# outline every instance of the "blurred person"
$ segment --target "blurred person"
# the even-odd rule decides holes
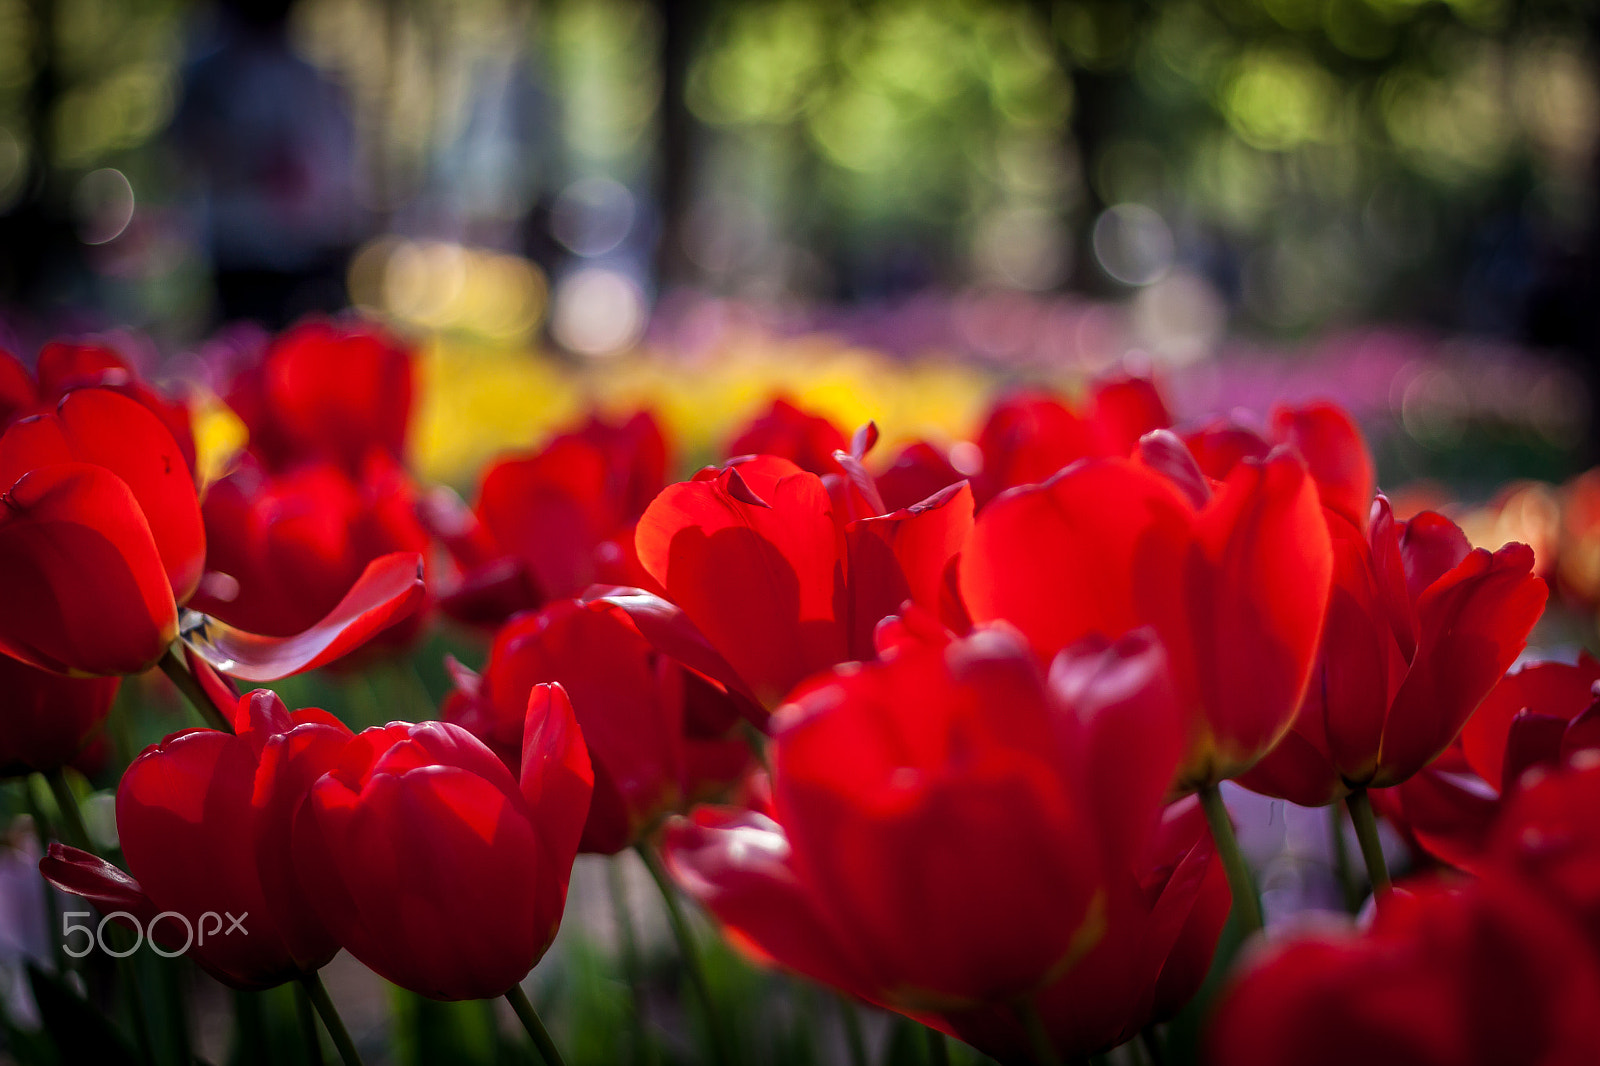
[[[366,227],[356,195],[356,144],[350,108],[341,89],[292,51],[287,36],[287,19],[293,0],[221,0],[211,35],[184,74],[183,98],[171,132],[185,169],[200,186],[196,202],[202,238],[213,265],[219,314],[225,320],[248,318],[274,329],[307,312],[337,310],[345,305],[344,266]]]

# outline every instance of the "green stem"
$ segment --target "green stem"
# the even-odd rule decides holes
[[[64,939],[54,935],[54,931],[61,928],[60,911],[56,893],[48,888],[44,892],[48,913],[53,957],[56,974],[66,975],[70,968],[76,971],[75,960],[66,955]],[[47,848],[51,834],[50,825],[44,813],[44,806],[40,801],[30,779],[24,778],[19,782],[30,815],[33,819],[35,834],[42,854]]]
[[[859,1013],[853,1001],[841,995],[837,999],[843,1023],[852,1066],[868,1066],[868,1055]]]
[[[361,1059],[348,1031],[318,973],[312,973],[301,978],[300,983],[307,997],[320,1016],[345,1066],[361,1066]]]
[[[64,769],[58,767],[44,774],[60,815],[59,823],[56,828],[62,833],[69,845],[91,853],[95,852],[74,793],[65,775]]]
[[[322,1046],[315,1013],[315,1009],[303,984],[297,983],[294,987],[294,997],[297,1017],[303,1038],[305,1052],[310,1066],[323,1066]],[[247,993],[245,995],[260,995]]]
[[[635,931],[629,904],[621,856],[612,856],[606,865],[608,882],[624,975],[629,988],[632,1001],[633,1060],[641,1065],[652,1060],[645,1022],[646,1016],[640,962]]]
[[[1369,796],[1364,787],[1349,793],[1346,802],[1373,888],[1375,898],[1382,902],[1393,888],[1381,847],[1376,819]]]
[[[666,906],[670,925],[677,941],[684,964],[704,1011],[714,1061],[722,1066],[729,1066],[734,1061],[729,1054],[702,960],[692,933],[669,878],[658,857],[646,843],[642,842],[635,846],[657,886]]]
[[[76,796],[66,778],[64,769],[59,767],[42,775],[47,783],[57,806],[60,818],[57,829],[64,830],[65,842],[91,854],[98,854],[87,831]],[[127,996],[137,1044],[144,1062],[154,1062],[153,1046],[140,985],[130,957],[124,955],[118,958],[117,965],[120,982]],[[112,935],[116,940],[116,950],[124,950],[128,946],[114,929]]]
[[[210,728],[230,733],[234,732],[231,725],[207,696],[200,684],[174,650],[175,646],[169,647],[158,663],[161,670],[173,683]]]
[[[1215,845],[1224,865],[1233,900],[1233,913],[1243,935],[1247,937],[1262,930],[1263,924],[1260,906],[1250,871],[1239,847],[1230,816],[1217,785],[1208,785],[1200,788],[1198,793]]]
[[[1340,804],[1336,802],[1328,805],[1330,837],[1336,877],[1339,883],[1347,912],[1354,914],[1359,911],[1361,899],[1360,891],[1355,881],[1347,843],[1343,830],[1344,811]]]
[[[1026,998],[1016,1003],[1015,1010],[1027,1033],[1036,1066],[1061,1066],[1061,1060],[1056,1051],[1034,1001],[1030,998]]]
[[[157,970],[160,989],[166,1014],[166,1024],[171,1033],[175,1045],[174,1054],[179,1062],[188,1063],[193,1061],[190,1020],[184,985],[184,967],[186,960],[180,959],[158,960]]]
[[[520,984],[512,986],[505,996],[532,1039],[547,1066],[565,1066],[562,1056]]]

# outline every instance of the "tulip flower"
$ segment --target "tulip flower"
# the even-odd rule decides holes
[[[337,719],[315,708],[289,713],[275,694],[263,689],[240,698],[233,720],[237,735],[202,728],[180,732],[145,750],[126,770],[116,793],[118,835],[129,873],[77,849],[54,843],[40,869],[55,887],[87,899],[106,914],[121,910],[136,919],[139,928],[170,950],[183,949],[210,973],[235,988],[265,988],[312,974],[335,955],[339,945],[316,918],[311,904],[292,878],[283,877],[285,818],[299,806],[312,779],[329,768],[351,734]]]
[[[112,707],[121,679],[114,677],[72,678],[38,669],[0,654],[0,778],[24,775],[33,772],[47,773],[73,763],[92,736],[96,735]]]
[[[150,410],[169,429],[190,470],[195,468],[195,446],[188,407],[184,401],[171,399],[138,378],[126,359],[110,346],[98,341],[52,341],[39,350],[36,378],[14,357],[0,349],[0,430],[24,415],[49,412],[66,393],[77,388],[98,387],[121,393]]]
[[[65,674],[137,673],[157,661],[178,632],[178,605],[193,593],[204,565],[205,538],[192,476],[171,433],[145,406],[105,389],[78,389],[66,394],[53,412],[17,421],[0,438],[0,582],[9,592],[0,608],[0,651],[39,667]]]
[[[520,766],[528,697],[537,683],[557,682],[567,691],[588,750],[594,773],[594,791],[579,851],[612,854],[638,841],[662,816],[680,809],[692,794],[734,781],[750,761],[744,740],[726,736],[739,719],[739,707],[671,659],[655,651],[622,609],[604,602],[583,604],[571,600],[554,602],[538,612],[519,615],[499,631],[482,677],[458,666],[455,671],[457,689],[445,702],[443,717],[471,731],[512,768]]]
[[[241,628],[271,636],[288,636],[311,627],[335,606],[371,561],[393,552],[430,555],[431,539],[417,517],[417,492],[406,473],[386,452],[370,451],[354,477],[338,464],[316,460],[275,476],[248,456],[238,469],[211,486],[202,509],[209,545],[207,572],[190,606]],[[425,615],[419,610],[377,638],[390,646],[404,646],[419,632]]]
[[[587,814],[593,779],[584,743],[566,697],[558,685],[540,685],[528,699],[520,783],[494,753],[464,729],[447,723],[396,723],[367,730],[346,743],[333,768],[314,782],[293,823],[294,869],[318,918],[352,954],[395,985],[440,1000],[484,998],[510,993],[548,948],[560,924],[571,868]]]
[[[1417,775],[1396,787],[1373,791],[1373,802],[1417,851],[1458,867],[1471,867],[1483,849],[1491,827],[1528,772],[1560,770],[1580,751],[1600,746],[1600,711],[1592,688],[1600,679],[1600,662],[1584,652],[1576,663],[1532,662],[1510,671],[1498,682],[1465,725],[1455,743]]]
[[[964,479],[966,475],[955,467],[948,452],[926,441],[916,441],[902,449],[888,467],[877,473],[875,480],[886,511],[890,512],[911,506]]]
[[[1509,797],[1475,869],[1492,878],[1500,870],[1511,871],[1570,916],[1582,928],[1591,950],[1600,954],[1600,819],[1600,755],[1590,746],[1558,771],[1528,776],[1526,785]]]
[[[1318,664],[1291,733],[1239,781],[1253,790],[1309,806],[1328,804],[1359,788],[1393,786],[1411,777],[1443,752],[1524,648],[1546,600],[1546,585],[1532,573],[1533,554],[1525,545],[1513,544],[1492,553],[1470,547],[1460,529],[1440,515],[1427,511],[1402,524],[1394,521],[1387,499],[1379,496],[1365,531],[1331,510],[1327,521],[1334,537],[1335,573]]]
[[[1213,491],[1176,438],[1159,432],[1146,440],[1140,462],[1103,458],[1076,463],[1045,483],[1008,492],[981,511],[959,560],[960,592],[975,623],[1002,619],[1021,629],[1042,659],[1091,634],[1114,637],[1141,625],[1153,626],[1168,652],[1187,723],[1188,753],[1179,779],[1185,787],[1206,787],[1248,770],[1289,731],[1309,679],[1319,641],[1333,565],[1329,536],[1314,485],[1300,459],[1288,450],[1240,463]]]
[[[1457,888],[1431,884],[1396,892],[1367,934],[1320,932],[1275,945],[1255,959],[1227,992],[1214,1017],[1209,1034],[1209,1061],[1239,1066],[1341,1066],[1357,1063],[1391,1066],[1430,1063],[1493,1066],[1514,1062],[1551,1066],[1600,1061],[1600,1037],[1591,1021],[1592,1004],[1600,1001],[1600,971],[1594,952],[1570,917],[1520,880],[1498,876]]]
[[[577,596],[592,584],[650,585],[634,553],[633,525],[664,484],[668,460],[668,445],[654,417],[643,412],[615,425],[595,417],[575,431],[558,436],[537,453],[500,459],[484,472],[474,511],[442,505],[448,501],[435,497],[429,523],[449,548],[463,574],[442,604],[447,613],[470,624],[498,625],[519,610],[534,609],[551,600]]]
[[[847,448],[846,438],[843,432],[826,417],[803,410],[784,397],[778,396],[766,411],[753,419],[730,439],[722,454],[730,458],[761,454],[776,456],[787,459],[802,469],[821,476],[843,472],[834,454]]]
[[[1325,507],[1356,524],[1364,527],[1375,491],[1375,467],[1362,434],[1350,414],[1332,403],[1316,402],[1297,407],[1279,406],[1273,409],[1265,436],[1234,421],[1217,421],[1185,435],[1185,441],[1206,476],[1221,480],[1243,459],[1264,459],[1274,446],[1290,446],[1304,458]]]
[[[274,471],[308,460],[328,460],[356,470],[374,447],[403,462],[413,398],[413,355],[407,346],[374,324],[312,318],[298,324],[276,337],[259,364],[236,377],[224,398],[250,430],[250,449]]]
[[[1004,400],[994,406],[976,441],[982,455],[982,469],[973,479],[973,491],[981,507],[1005,489],[1042,482],[1070,463],[1086,457],[1127,458],[1145,433],[1171,426],[1171,416],[1152,382],[1139,378],[1116,378],[1101,383],[1092,389],[1082,413],[1074,411],[1055,397],[1027,392]]]
[[[796,972],[903,1013],[957,1016],[1030,1000],[1097,956],[1096,948],[1114,934],[1120,947],[1146,938],[1123,924],[1160,906],[1162,875],[1144,871],[1181,749],[1180,724],[1160,647],[1144,633],[1067,650],[1046,677],[1020,638],[996,628],[940,646],[907,646],[885,661],[840,669],[811,681],[775,717],[771,754],[772,817],[711,807],[669,825],[664,851],[674,877],[749,949]],[[1168,925],[1141,945],[1149,957],[1109,959],[1102,978],[1133,1001],[1144,1001],[1165,953],[1207,877],[1190,867],[1178,879]],[[1129,1016],[1079,1021],[1119,1032]],[[1152,867],[1186,850],[1173,846]]]
[[[857,486],[847,495],[869,513],[863,517],[844,516],[822,479],[777,456],[757,456],[699,472],[692,480],[667,487],[652,503],[639,522],[636,539],[640,563],[709,650],[712,663],[687,658],[677,649],[657,643],[662,650],[762,705],[772,707],[801,679],[841,662],[871,658],[873,627],[909,599],[937,612],[949,590],[950,568],[971,523],[971,493],[963,483],[894,514],[870,514],[879,504],[863,503]],[[634,600],[617,600],[632,612]]]
[[[139,673],[163,659],[177,636],[217,667],[242,680],[269,681],[332,661],[415,608],[422,593],[419,556],[396,553],[373,561],[340,600],[309,628],[289,636],[273,637],[244,632],[184,606],[195,592],[205,566],[206,540],[194,484],[175,441],[160,420],[142,405],[106,388],[81,388],[66,393],[53,412],[16,421],[0,437],[0,581],[9,594],[0,604],[0,653],[52,672],[83,676]]]
[[[1152,1024],[1167,1020],[1194,997],[1209,970],[1232,899],[1198,803],[1191,797],[1168,808],[1146,859],[1109,891],[1106,931],[1102,940],[1080,962],[1037,994],[1037,1011],[1052,1048],[1064,1061],[1121,1045]],[[1028,1033],[1012,1008],[992,1008],[937,1016],[933,1024],[1003,1061],[1024,1061],[1035,1051]]]

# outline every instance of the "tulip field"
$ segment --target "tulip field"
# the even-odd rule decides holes
[[[1513,483],[1473,505],[1434,485],[1378,483],[1389,410],[1326,398],[1210,407],[1191,377],[1116,365],[1072,382],[838,357],[835,375],[697,378],[620,365],[586,378],[529,361],[479,364],[479,376],[372,318],[315,316],[162,377],[123,336],[65,338],[0,358],[0,924],[22,947],[0,951],[0,1063],[34,1064],[369,1063],[941,1066],[945,1063],[1302,1066],[1600,1063],[1600,662],[1590,656],[1600,577],[1600,480]],[[1268,813],[1311,828],[1330,899],[1291,905],[1248,831]]]

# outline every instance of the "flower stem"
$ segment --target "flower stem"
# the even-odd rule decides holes
[[[547,1066],[565,1066],[564,1060],[520,983],[512,986],[505,996],[530,1036]]]
[[[66,837],[65,843],[95,855],[99,854],[88,834],[76,796],[66,778],[63,768],[58,767],[43,775],[53,796],[60,815],[56,828]],[[132,960],[126,955],[120,955],[117,966],[120,982],[126,995],[135,1031],[135,1037],[144,1063],[154,1062],[153,1049],[140,983],[134,970]],[[118,950],[125,950],[127,946],[120,938],[115,942]],[[118,931],[113,929],[112,938],[118,937]]]
[[[320,1016],[345,1066],[361,1066],[361,1059],[345,1026],[318,973],[312,973],[301,978],[300,983],[310,1001]]]
[[[1376,819],[1367,790],[1361,787],[1347,795],[1346,802],[1373,888],[1375,898],[1383,903],[1393,887],[1382,851]]]
[[[200,684],[170,645],[158,663],[161,670],[173,683],[210,728],[229,733],[233,732],[232,724],[226,720],[205,693]]]
[[[1016,1003],[1015,1010],[1027,1033],[1036,1066],[1061,1066],[1061,1060],[1056,1051],[1034,1001],[1030,998],[1024,998]]]
[[[1361,897],[1360,890],[1355,882],[1347,843],[1343,828],[1344,812],[1340,804],[1336,802],[1328,805],[1330,838],[1336,877],[1342,893],[1346,911],[1353,914],[1359,912]]]
[[[75,796],[62,768],[58,767],[44,774],[59,812],[59,821],[56,828],[63,833],[66,842],[72,846],[91,853],[95,851],[84,822]]]
[[[1263,924],[1260,905],[1250,871],[1238,844],[1231,818],[1224,802],[1218,785],[1205,785],[1199,789],[1199,796],[1215,845],[1222,860],[1233,899],[1233,912],[1243,935],[1247,937],[1262,930]]]
[[[657,886],[666,906],[670,925],[678,944],[685,968],[701,1002],[710,1038],[713,1061],[724,1066],[730,1066],[734,1059],[729,1055],[719,1016],[714,1004],[702,959],[672,885],[657,855],[646,843],[640,841],[636,848]]]
[[[304,985],[296,983],[294,996],[297,1016],[301,1028],[308,1063],[312,1066],[323,1066],[322,1048],[314,1007]],[[244,993],[244,995],[254,996],[258,993]]]
[[[646,1027],[645,1001],[636,934],[629,904],[621,856],[612,856],[606,864],[609,891],[618,938],[618,944],[624,976],[629,988],[633,1007],[631,1015],[634,1063],[644,1064],[653,1060]]]

